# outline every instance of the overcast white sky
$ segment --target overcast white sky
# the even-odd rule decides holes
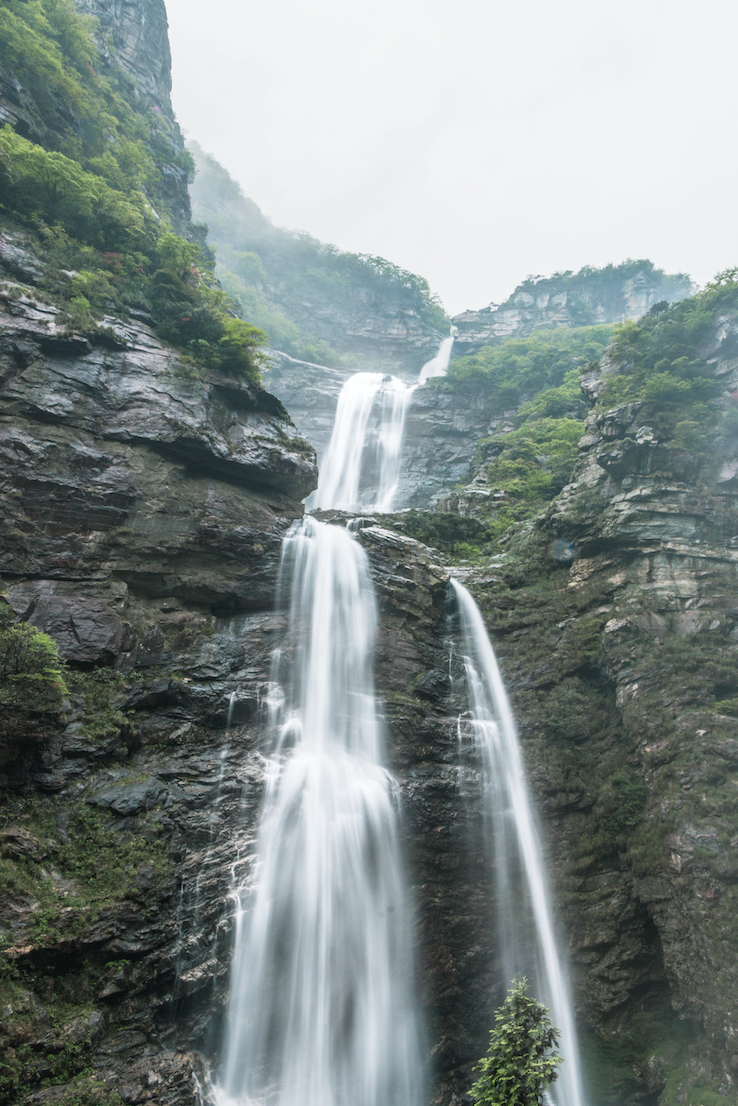
[[[504,299],[525,276],[646,256],[670,272],[685,271],[702,284],[718,270],[738,265],[738,102],[738,2],[732,0],[415,0],[167,0],[173,60],[173,103],[183,129],[220,160],[273,221],[351,250],[377,254],[425,276],[451,313]]]

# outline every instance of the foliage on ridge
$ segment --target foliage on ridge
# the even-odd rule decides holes
[[[192,159],[175,141],[175,123],[157,107],[137,98],[132,83],[114,62],[107,66],[108,76],[95,71],[101,58],[95,40],[96,22],[78,12],[71,0],[12,0],[0,8],[0,65],[19,84],[33,127],[28,136],[17,133],[7,124],[0,132],[0,211],[7,222],[19,224],[32,234],[34,247],[47,264],[41,288],[62,307],[69,329],[95,333],[104,314],[138,309],[150,316],[160,337],[183,351],[194,365],[219,370],[258,384],[266,335],[241,317],[237,304],[217,285],[207,251],[173,232],[179,216],[169,204],[167,176],[192,173]]]
[[[636,322],[629,322],[618,327],[609,356],[617,371],[609,376],[597,406],[605,410],[628,402],[643,404],[651,423],[662,436],[671,438],[675,446],[688,450],[701,460],[713,455],[716,432],[721,445],[738,431],[738,412],[733,404],[723,412],[718,402],[721,386],[707,362],[706,348],[720,316],[729,315],[738,310],[738,269],[719,274],[701,293],[670,306],[665,303],[656,304],[646,316]]]
[[[625,311],[624,284],[640,276],[645,276],[658,285],[664,298],[671,302],[685,298],[693,293],[695,289],[688,275],[683,273],[669,274],[658,268],[648,259],[628,259],[616,265],[611,263],[603,267],[585,266],[575,273],[570,270],[557,272],[549,277],[530,275],[514,291],[504,304],[517,306],[516,299],[520,293],[527,293],[537,299],[542,293],[551,297],[565,292],[567,313],[577,327],[591,325],[597,322],[593,301],[605,308],[613,319]]]
[[[718,319],[738,310],[738,269],[719,274],[702,292],[672,304],[658,303],[641,320],[609,325],[536,331],[527,338],[510,339],[452,362],[447,377],[430,381],[432,387],[476,393],[492,418],[492,433],[479,443],[477,487],[496,491],[499,495],[475,508],[476,535],[455,543],[443,542],[444,551],[467,557],[488,556],[509,527],[539,514],[571,479],[589,406],[579,386],[581,370],[598,365],[607,347],[607,358],[602,362],[605,384],[596,406],[602,412],[626,403],[641,405],[643,418],[694,473],[710,476],[719,456],[735,456],[738,437],[738,404],[721,396],[721,386],[706,359]],[[439,528],[421,521],[429,536]]]

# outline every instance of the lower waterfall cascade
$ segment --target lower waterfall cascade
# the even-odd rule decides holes
[[[286,612],[285,642],[273,653],[269,700],[270,753],[265,759],[265,791],[251,875],[235,892],[235,942],[220,1069],[213,1095],[219,1106],[424,1106],[425,1077],[421,1043],[425,1038],[414,990],[412,919],[400,846],[400,790],[384,765],[383,740],[372,675],[377,612],[367,556],[350,526],[331,525],[307,515],[290,528],[282,546],[277,608]],[[556,1106],[584,1106],[574,1022],[548,904],[541,854],[523,771],[515,724],[482,616],[467,589],[451,580],[458,607],[471,720],[467,727],[480,762],[489,852],[496,870],[500,956],[505,982],[524,972],[561,1030],[561,1051],[566,1061],[549,1097]],[[318,488],[306,505],[320,509],[389,510],[398,479],[404,418],[413,389],[393,377],[359,372],[344,384]],[[449,357],[452,340],[439,352]]]
[[[366,554],[349,530],[307,517],[291,529],[283,545],[279,592],[289,597],[287,643],[274,657],[270,708],[274,746],[266,767],[266,792],[260,825],[253,882],[237,890],[235,946],[221,1075],[215,1094],[219,1105],[269,1102],[282,1106],[421,1106],[422,1092],[419,1034],[412,993],[411,925],[398,842],[398,788],[382,764],[382,736],[375,705],[372,670],[376,609]]]

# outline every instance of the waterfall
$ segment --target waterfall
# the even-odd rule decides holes
[[[372,671],[376,612],[366,553],[348,531],[307,517],[293,526],[283,544],[279,591],[288,616],[285,645],[274,654],[271,703],[273,749],[266,763],[266,791],[251,882],[237,891],[236,934],[222,1066],[215,1097],[219,1106],[412,1106],[421,1104],[422,1084],[412,985],[411,923],[398,844],[397,786],[383,765],[382,734],[376,712]]]
[[[424,364],[419,375],[418,383],[423,384],[429,379],[433,377],[445,376],[447,371],[450,360],[452,348],[454,343],[454,336],[452,335],[442,341],[436,356]]]
[[[386,512],[391,510],[398,483],[401,451],[406,412],[413,389],[394,376],[363,372],[352,376],[345,382],[339,397],[333,431],[328,449],[321,465],[318,488],[305,504],[310,509],[336,509],[353,510],[370,509]]]
[[[471,738],[482,764],[483,794],[491,848],[493,848],[499,910],[500,954],[507,981],[517,974],[527,975],[534,995],[551,1009],[553,1022],[561,1030],[560,1051],[565,1060],[549,1096],[561,1106],[584,1106],[577,1038],[568,990],[554,934],[539,841],[525,779],[515,722],[493,650],[479,610],[468,590],[452,579],[459,610],[463,654],[471,713]]]

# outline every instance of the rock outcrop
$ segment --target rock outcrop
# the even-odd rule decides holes
[[[532,277],[519,286],[503,304],[492,304],[481,310],[468,310],[451,318],[456,332],[456,356],[473,352],[486,345],[492,345],[507,338],[527,336],[537,329],[618,322],[641,317],[660,301],[675,302],[690,295],[693,291],[690,279],[683,274],[668,276],[648,262],[627,262],[622,265],[603,269],[584,269],[577,273],[557,274],[550,278]]]

